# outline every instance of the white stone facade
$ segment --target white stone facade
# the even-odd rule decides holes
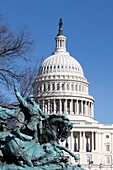
[[[79,162],[85,169],[102,169],[109,170],[113,169],[113,125],[105,125],[100,123],[94,119],[94,101],[93,97],[89,95],[88,88],[89,88],[89,84],[87,80],[84,75],[82,67],[76,59],[70,56],[70,55],[66,50],[66,37],[62,34],[58,33],[55,39],[56,41],[56,48],[54,53],[49,57],[41,64],[40,69],[36,81],[33,86],[34,90],[34,95],[36,95],[40,106],[47,114],[58,113],[62,113],[67,114],[70,119],[75,123],[73,127],[66,142],[61,144],[67,147],[77,155],[81,158]],[[75,161],[68,155],[70,163],[75,163]]]

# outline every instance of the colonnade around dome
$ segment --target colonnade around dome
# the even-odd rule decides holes
[[[63,98],[61,99],[55,98],[57,99],[50,98],[52,99],[39,100],[38,102],[43,111],[48,114],[57,114],[61,113],[66,114],[79,115],[92,117],[93,118],[94,116],[94,112],[93,103],[90,101],[83,100],[79,99],[80,100],[76,99],[67,99]]]

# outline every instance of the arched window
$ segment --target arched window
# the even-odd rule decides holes
[[[65,84],[63,82],[62,86],[62,90],[65,90]]]
[[[55,84],[53,82],[52,86],[52,90],[55,90]]]
[[[70,90],[69,85],[68,83],[67,86],[67,90]]]
[[[76,83],[76,92],[78,89],[78,87]]]
[[[60,90],[60,86],[58,82],[57,86],[57,90]]]
[[[84,84],[82,87],[82,92],[84,92]]]
[[[74,91],[74,84],[71,84],[71,90]]]
[[[79,90],[81,93],[81,85],[79,85]]]

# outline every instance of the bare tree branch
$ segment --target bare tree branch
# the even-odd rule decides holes
[[[11,32],[8,27],[7,25],[3,24],[3,20],[1,16],[0,17],[0,73],[1,85],[2,83],[5,84],[5,82],[7,86],[11,85],[10,80],[10,78],[17,79],[18,77],[19,72],[20,68],[18,69],[17,70],[16,63],[18,63],[18,59],[21,58],[24,62],[26,59],[25,60],[26,55],[24,54],[28,54],[28,52],[32,49],[33,45],[33,41],[29,39],[30,34],[24,26],[18,33]]]
[[[31,55],[29,55],[30,52],[33,48],[34,43],[32,39],[31,41],[30,34],[30,33],[26,27],[21,28],[17,33],[12,32],[6,24],[4,24],[4,19],[2,15],[0,15],[0,105],[8,107],[14,107],[18,104],[17,103],[7,104],[8,99],[7,97],[7,100],[3,92],[3,95],[2,92],[6,91],[3,89],[5,89],[9,90],[9,94],[6,96],[9,97],[11,103],[11,94],[12,96],[14,92],[13,90],[13,86],[16,84],[20,90],[21,94],[24,96],[25,96],[32,91],[32,85],[36,76],[38,68],[38,63],[32,56],[32,67],[31,64]],[[33,67],[33,63],[34,61],[34,65]]]

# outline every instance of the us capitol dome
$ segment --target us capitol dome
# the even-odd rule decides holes
[[[93,97],[89,93],[89,84],[84,74],[83,69],[78,61],[73,57],[69,53],[66,49],[66,38],[63,33],[62,27],[63,27],[62,19],[60,19],[58,33],[55,39],[56,46],[54,52],[49,57],[44,60],[40,66],[38,74],[36,79],[33,85],[33,91],[38,103],[43,111],[48,114],[55,114],[62,113],[68,115],[69,119],[75,123],[72,130],[70,132],[66,141],[60,144],[66,147],[70,150],[76,155],[80,157],[80,161],[78,162],[83,168],[87,169],[97,170],[103,168],[103,170],[111,170],[113,167],[113,124],[109,125],[102,124],[94,119],[94,101]],[[75,164],[74,159],[70,155],[65,153],[71,164]]]
[[[55,51],[52,54],[52,55],[45,59],[42,63],[39,70],[38,76],[34,85],[35,96],[36,95],[37,95],[38,103],[40,103],[41,108],[47,113],[49,114],[54,113],[62,113],[69,114],[71,119],[81,120],[86,121],[94,121],[94,101],[93,97],[88,94],[89,83],[88,82],[84,75],[83,69],[82,68],[80,64],[74,57],[70,56],[69,52],[66,49],[66,38],[63,33],[62,27],[63,23],[62,24],[62,19],[60,19],[59,24],[59,28],[58,33],[55,39],[56,45]]]

